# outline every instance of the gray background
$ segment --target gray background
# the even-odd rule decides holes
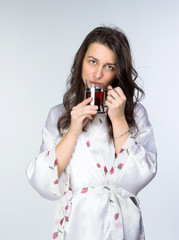
[[[142,209],[147,240],[178,240],[179,218],[178,205],[179,193],[178,189],[179,177],[178,125],[179,121],[178,106],[178,77],[179,35],[178,31],[179,15],[179,2],[174,0],[123,0],[92,0],[88,1],[82,0],[67,1],[55,0],[0,0],[0,108],[1,112],[0,125],[0,157],[1,161],[0,174],[0,187],[1,191],[0,204],[0,239],[38,240],[40,239],[47,240],[51,239],[53,218],[56,203],[41,198],[31,187],[26,180],[25,169],[27,165],[38,153],[41,141],[41,130],[45,122],[49,109],[62,101],[62,97],[65,90],[65,81],[70,72],[70,69],[74,55],[87,33],[97,26],[104,24],[113,24],[119,26],[127,35],[131,44],[135,66],[140,75],[139,84],[144,87],[146,97],[143,103],[147,110],[155,132],[155,137],[158,150],[158,161],[159,167],[157,176],[139,195]]]

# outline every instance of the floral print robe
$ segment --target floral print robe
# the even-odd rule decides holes
[[[92,123],[89,121],[80,135],[78,139],[71,159],[66,169],[58,180],[57,169],[57,163],[55,153],[55,148],[60,139],[57,128],[58,117],[63,112],[63,105],[59,105],[52,108],[49,113],[43,132],[43,139],[39,155],[29,164],[26,171],[28,180],[33,187],[40,193],[42,197],[52,200],[58,200],[54,222],[54,226],[52,239],[63,240],[143,240],[145,239],[141,213],[137,196],[138,192],[146,186],[154,177],[156,173],[156,150],[152,128],[145,109],[142,105],[138,103],[135,108],[135,117],[139,132],[133,131],[126,141],[119,154],[116,156],[113,142],[108,142],[108,132],[106,124],[106,114],[97,114]]]

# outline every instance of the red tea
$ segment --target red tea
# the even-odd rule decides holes
[[[85,94],[85,98],[87,98],[91,97],[91,91],[86,91]]]
[[[104,92],[98,91],[100,90],[95,90],[94,105],[101,106],[103,106],[104,102],[103,104],[104,100]]]
[[[98,107],[97,112],[100,113],[104,113],[104,104],[105,100],[104,98],[104,94],[103,90],[99,89],[95,89],[95,91],[91,91],[90,88],[88,91],[87,89],[85,93],[86,95],[85,97],[87,98],[92,97],[93,99],[91,103],[93,105],[97,105]]]

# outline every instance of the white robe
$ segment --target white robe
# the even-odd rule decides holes
[[[66,169],[58,180],[55,149],[60,139],[57,128],[58,117],[63,112],[63,105],[59,105],[52,108],[49,113],[42,135],[43,139],[39,154],[28,166],[26,171],[28,180],[33,187],[39,192],[42,197],[52,200],[58,200],[56,212],[54,220],[54,227],[52,239],[63,240],[143,240],[145,239],[141,213],[137,196],[138,192],[148,184],[155,176],[157,167],[156,160],[157,154],[154,139],[152,127],[148,119],[147,113],[145,109],[141,104],[137,104],[135,108],[135,118],[139,131],[138,133],[134,132],[129,136],[117,157],[115,155],[115,150],[113,142],[109,142],[107,138],[108,132],[106,125],[106,114],[98,114],[92,123],[90,122],[85,126],[85,130],[80,135],[78,139],[71,159]]]

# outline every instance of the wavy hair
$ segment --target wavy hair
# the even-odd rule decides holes
[[[103,26],[104,27],[98,27],[93,30],[86,36],[75,56],[73,64],[71,69],[71,73],[67,80],[67,90],[63,98],[63,103],[65,111],[61,115],[58,120],[57,127],[61,136],[62,136],[64,131],[70,126],[71,121],[71,117],[70,113],[72,108],[84,100],[84,96],[85,86],[81,75],[82,71],[82,66],[85,55],[88,48],[92,43],[98,43],[102,44],[106,46],[114,52],[116,59],[116,75],[112,85],[113,88],[119,86],[123,91],[126,97],[125,114],[126,120],[129,126],[138,129],[134,117],[134,109],[136,104],[144,95],[144,91],[137,85],[136,80],[138,76],[138,72],[134,69],[132,61],[130,46],[126,36],[121,30],[115,27],[115,28]],[[109,116],[107,116],[107,120],[109,132],[109,139],[113,138],[112,125]]]

